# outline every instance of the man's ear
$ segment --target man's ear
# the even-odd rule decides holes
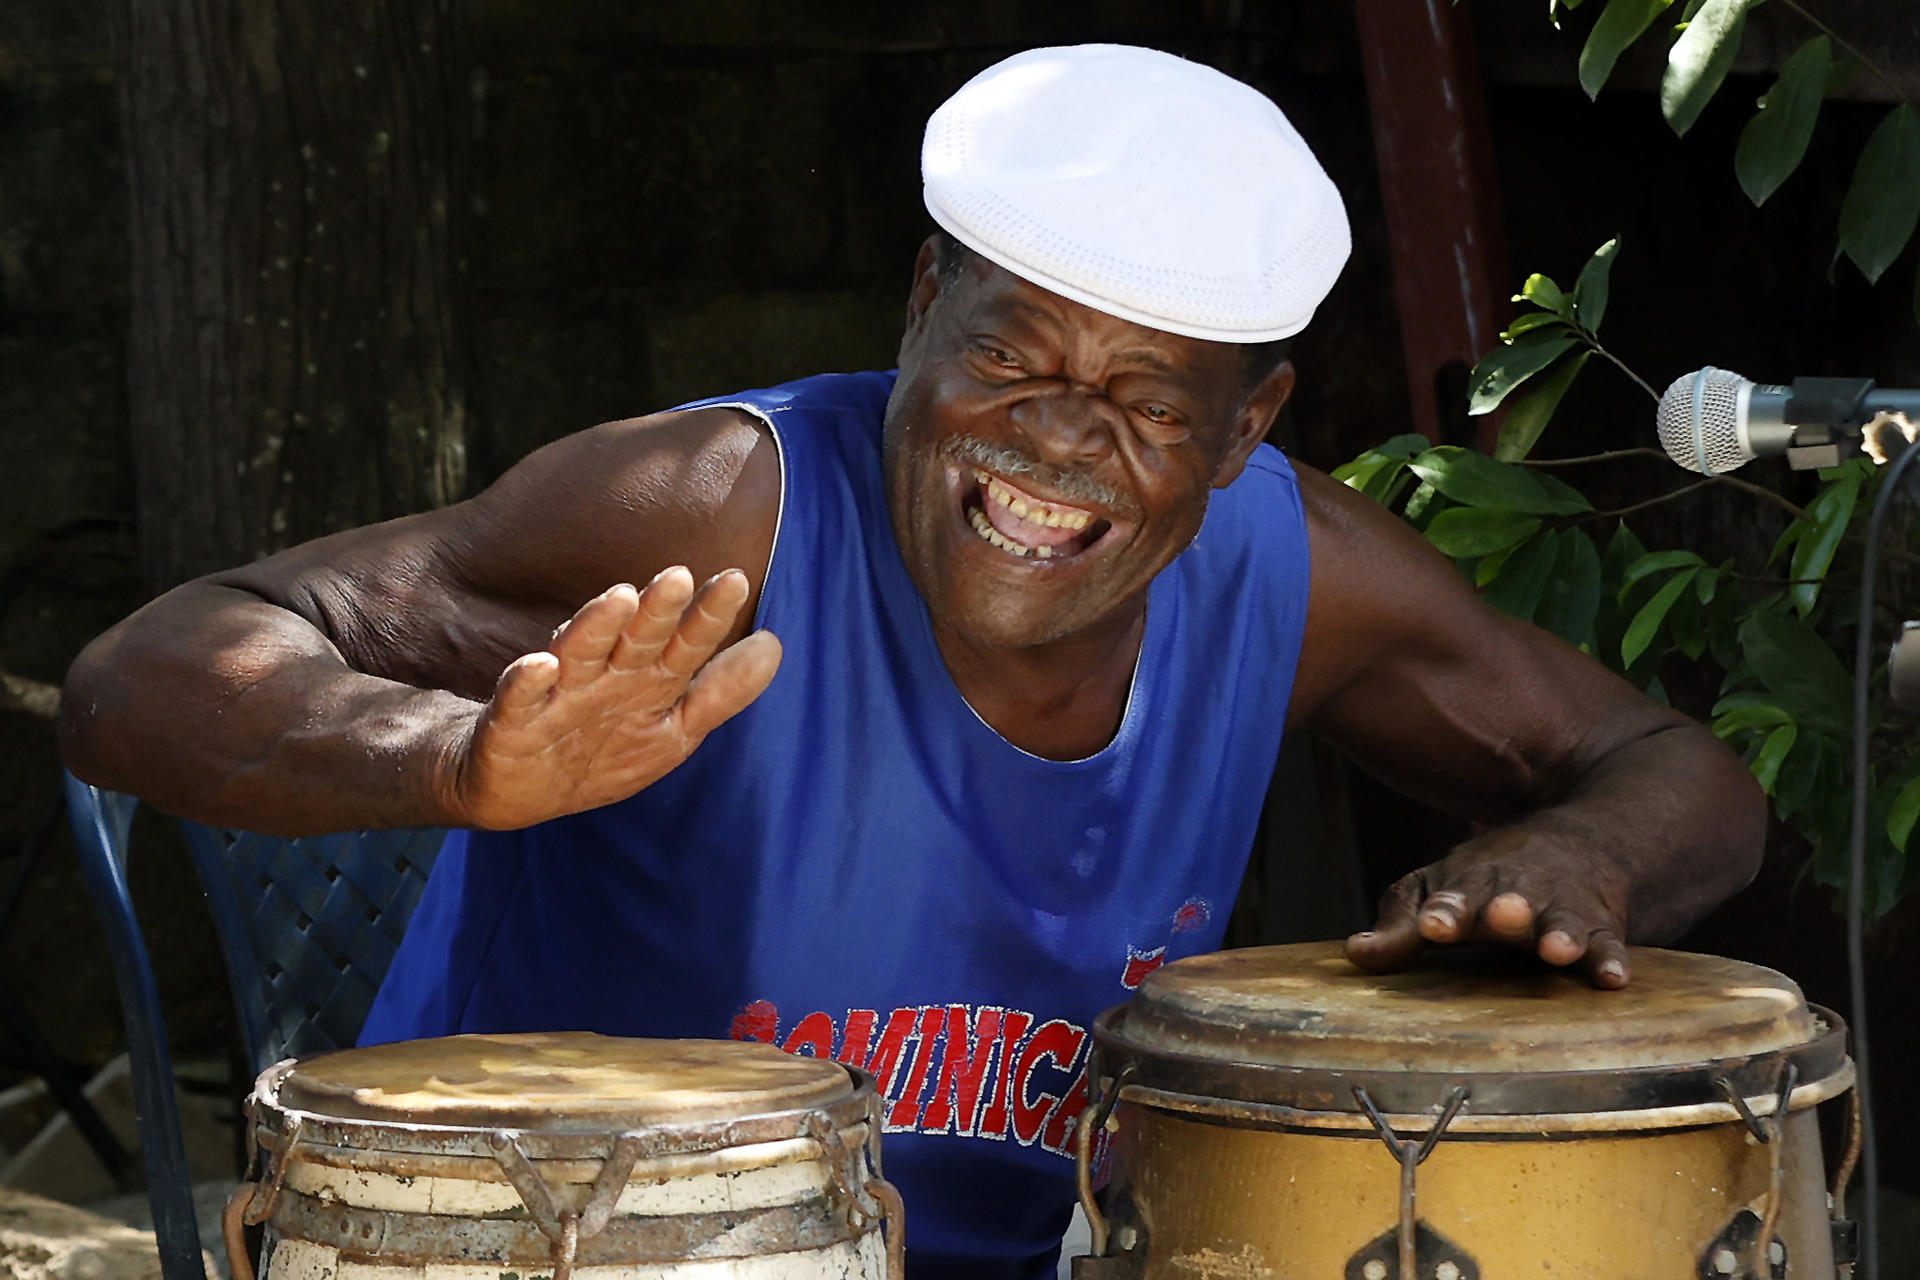
[[[1246,395],[1213,482],[1215,488],[1224,488],[1239,476],[1252,452],[1265,438],[1294,387],[1294,370],[1289,360],[1283,359]]]
[[[916,257],[905,317],[905,333],[910,336],[924,320],[941,288],[939,265],[938,234],[928,237],[922,244]]]

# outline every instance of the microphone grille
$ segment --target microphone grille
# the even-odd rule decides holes
[[[1756,456],[1743,441],[1738,422],[1739,391],[1750,381],[1729,371],[1708,367],[1678,377],[1660,398],[1656,427],[1662,448],[1674,462],[1689,470],[1712,475],[1734,470]]]

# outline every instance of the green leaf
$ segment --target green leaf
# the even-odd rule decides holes
[[[1610,0],[1587,37],[1579,59],[1579,82],[1590,98],[1596,97],[1611,73],[1619,57],[1671,4],[1671,0]]]
[[[1748,11],[1757,0],[1705,0],[1671,49],[1660,92],[1662,112],[1677,134],[1685,135],[1720,86],[1737,53]]]
[[[1889,807],[1887,818],[1887,833],[1896,848],[1903,853],[1907,851],[1912,831],[1920,815],[1920,777],[1916,777],[1901,788]]]
[[[1689,660],[1698,661],[1707,649],[1707,635],[1703,612],[1698,597],[1698,584],[1701,577],[1712,574],[1712,570],[1703,569],[1696,571],[1694,578],[1695,590],[1683,593],[1670,612],[1667,621],[1675,648]]]
[[[1461,558],[1485,555],[1512,547],[1532,536],[1541,526],[1541,519],[1511,509],[1470,507],[1450,508],[1436,516],[1425,531],[1427,539],[1442,552],[1450,557]]]
[[[1770,702],[1756,702],[1738,706],[1718,717],[1711,726],[1713,733],[1724,740],[1740,733],[1772,728],[1795,722],[1792,713]]]
[[[1481,359],[1470,375],[1469,414],[1484,414],[1497,408],[1511,390],[1521,382],[1549,366],[1578,342],[1575,337],[1565,332],[1538,329],[1525,333],[1513,343],[1503,343]]]
[[[1506,562],[1522,543],[1514,546],[1482,556],[1475,568],[1474,579],[1476,588],[1483,589],[1496,580],[1500,574]]]
[[[1800,538],[1794,546],[1790,574],[1793,579],[1812,580],[1824,579],[1854,512],[1864,474],[1861,470],[1849,468],[1842,478],[1829,485],[1808,507],[1806,519],[1811,531]],[[1807,616],[1816,604],[1821,585],[1821,581],[1799,581],[1789,589],[1789,599],[1802,618]]]
[[[1498,434],[1493,456],[1500,461],[1518,461],[1526,457],[1538,440],[1559,404],[1591,353],[1583,352],[1561,365],[1510,406]]]
[[[1840,217],[1840,247],[1872,282],[1876,282],[1904,248],[1920,217],[1920,114],[1904,103],[1895,107],[1874,131],[1861,154],[1842,205]]]
[[[1697,553],[1686,550],[1671,550],[1644,555],[1625,567],[1621,575],[1621,588],[1623,595],[1626,588],[1650,574],[1679,568],[1704,566],[1704,561]]]
[[[1539,273],[1534,273],[1527,277],[1519,293],[1513,296],[1513,301],[1527,301],[1558,315],[1562,319],[1571,319],[1568,302],[1563,292],[1551,278]]]
[[[1762,206],[1802,161],[1817,121],[1832,63],[1831,40],[1824,34],[1808,40],[1786,63],[1778,79],[1760,103],[1758,111],[1744,129],[1736,150],[1735,169],[1741,186],[1754,205]]]
[[[1430,483],[1423,481],[1409,498],[1402,512],[1403,519],[1419,527],[1429,508],[1439,496],[1438,490]]]
[[[1590,652],[1595,644],[1594,628],[1601,595],[1601,557],[1592,539],[1581,530],[1562,530],[1560,553],[1534,617],[1537,624],[1577,647],[1586,647]]]
[[[1515,319],[1501,335],[1502,341],[1510,343],[1528,331],[1547,326],[1567,326],[1567,321],[1557,313],[1546,311],[1531,311],[1523,314]]]
[[[1558,530],[1548,530],[1522,545],[1510,555],[1499,577],[1487,590],[1483,598],[1489,605],[1523,621],[1533,621],[1560,554]]]
[[[1787,723],[1773,730],[1767,737],[1751,765],[1752,771],[1763,787],[1771,795],[1776,789],[1781,767],[1793,746],[1799,731],[1795,724]]]
[[[1622,659],[1624,665],[1630,667],[1650,646],[1661,624],[1697,571],[1696,569],[1685,569],[1675,575],[1664,584],[1633,618],[1622,640]]]
[[[1580,324],[1590,331],[1597,331],[1601,324],[1608,300],[1610,272],[1619,244],[1617,236],[1599,247],[1582,269],[1576,283],[1572,301],[1573,310]]]
[[[1591,509],[1583,497],[1571,499],[1551,492],[1523,467],[1455,446],[1436,446],[1407,464],[1415,473],[1452,501],[1471,507],[1501,507],[1531,515],[1572,515]]]
[[[1809,732],[1796,742],[1800,749],[1791,753],[1783,763],[1774,793],[1774,811],[1782,820],[1792,817],[1808,800],[1818,779],[1823,750],[1830,749],[1830,739]]]
[[[1741,652],[1757,678],[1802,723],[1838,737],[1848,736],[1851,682],[1843,664],[1830,646],[1807,623],[1780,609],[1767,609],[1751,615],[1740,629]]]
[[[1618,524],[1605,552],[1605,564],[1609,578],[1618,578],[1623,575],[1625,568],[1646,555],[1644,545],[1623,520]]]
[[[1378,501],[1383,501],[1392,480],[1408,459],[1430,447],[1430,442],[1422,435],[1412,433],[1395,436],[1332,471],[1332,477]]]

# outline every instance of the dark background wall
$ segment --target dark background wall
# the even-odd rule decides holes
[[[929,225],[917,199],[917,142],[926,113],[964,79],[1001,55],[1037,44],[1105,38],[1156,45],[1219,65],[1273,94],[1349,196],[1355,259],[1296,353],[1302,383],[1279,432],[1303,461],[1326,467],[1403,428],[1408,400],[1359,48],[1347,0],[1019,3],[723,0],[698,5],[477,0],[474,7],[476,421],[469,449],[476,484],[548,440],[594,422],[801,374],[890,363],[911,259]],[[1838,202],[1860,144],[1885,109],[1869,85],[1826,110],[1809,162],[1763,212],[1750,208],[1732,178],[1732,145],[1767,74],[1807,31],[1771,14],[1731,85],[1685,141],[1675,141],[1653,102],[1657,50],[1639,51],[1596,106],[1572,82],[1578,38],[1547,26],[1537,0],[1472,0],[1514,280],[1535,269],[1569,279],[1601,240],[1623,235],[1607,337],[1655,385],[1709,362],[1771,380],[1812,373],[1867,374],[1893,385],[1920,385],[1909,254],[1877,292],[1832,258]],[[84,641],[140,603],[124,378],[126,218],[104,0],[18,0],[0,8],[0,670],[55,683]],[[95,1064],[117,1049],[117,1008],[60,821],[51,730],[44,718],[0,710],[0,856],[0,909],[16,884],[19,908],[0,928],[0,983],[21,998],[71,1060]],[[216,954],[183,857],[154,820],[134,877],[182,1048],[219,1054],[229,1031]],[[1844,1004],[1837,917],[1784,841],[1759,886],[1707,924],[1691,944],[1779,965],[1826,1003]],[[1635,388],[1591,369],[1546,447],[1567,454],[1651,441],[1651,406]],[[1731,494],[1654,515],[1639,529],[1651,545],[1725,545],[1775,534],[1774,516]],[[1355,828],[1370,885],[1434,851],[1449,828],[1364,794]],[[1920,62],[1913,19],[1840,0],[1816,7],[1904,74]],[[1678,486],[1662,464],[1636,462],[1582,478],[1605,506]],[[1910,909],[1881,928],[1876,953],[1890,1011],[1916,947]],[[1914,1058],[1913,1030],[1883,1018],[1883,1062]]]

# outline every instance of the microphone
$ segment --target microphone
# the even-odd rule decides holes
[[[1862,453],[1862,429],[1882,414],[1903,416],[1920,423],[1920,390],[1881,389],[1870,379],[1798,378],[1789,386],[1759,384],[1729,371],[1707,367],[1676,379],[1660,399],[1656,424],[1661,445],[1673,461],[1689,470],[1711,475],[1731,471],[1758,456],[1785,455],[1794,470],[1828,468]]]

